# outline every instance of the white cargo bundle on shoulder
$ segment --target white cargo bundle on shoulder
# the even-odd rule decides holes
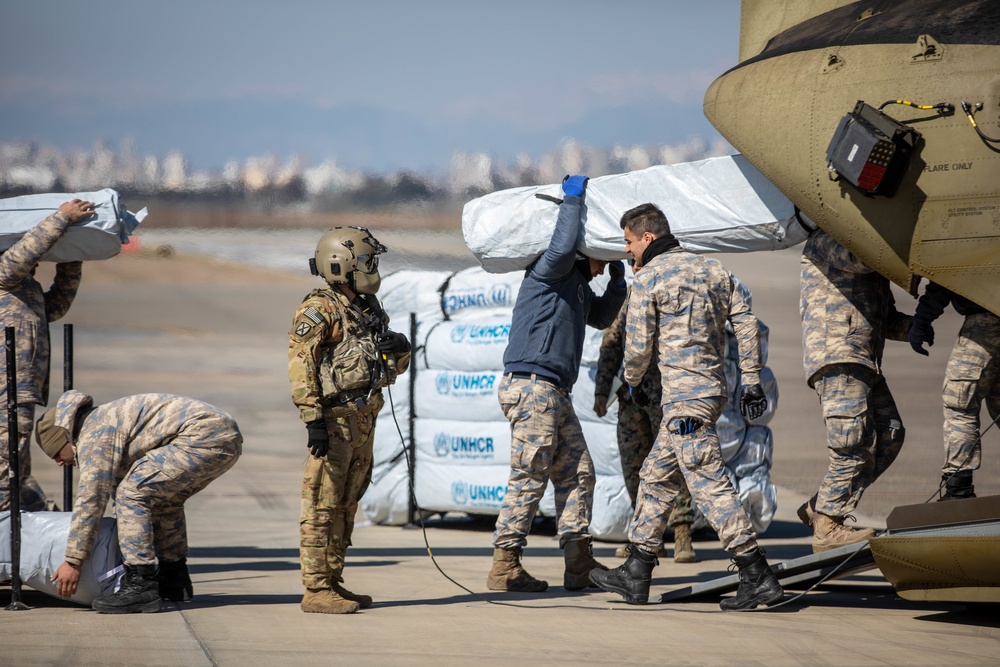
[[[587,186],[584,211],[585,235],[579,251],[591,258],[609,260],[626,258],[624,241],[619,222],[624,211],[644,203],[653,203],[666,213],[673,233],[685,249],[695,252],[742,252],[783,249],[803,242],[809,234],[796,214],[795,206],[741,154],[679,164],[662,165],[628,173],[591,178]],[[552,199],[562,199],[561,185],[518,187],[492,193],[469,201],[463,209],[462,226],[465,242],[487,272],[496,273],[523,270],[548,247],[559,211]]]
[[[122,245],[128,243],[130,235],[148,214],[145,208],[134,214],[121,202],[119,194],[114,189],[106,188],[95,192],[39,194],[0,199],[0,251],[6,251],[25,234],[54,212],[65,202],[77,199],[95,202],[95,215],[80,223],[70,226],[56,244],[42,257],[42,261],[58,262],[82,261],[108,259],[120,253]]]

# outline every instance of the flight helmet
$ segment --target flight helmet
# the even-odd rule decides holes
[[[314,258],[310,262],[310,267],[314,275],[321,275],[330,285],[347,284],[350,289],[359,294],[375,294],[379,289],[381,280],[378,270],[378,254],[389,251],[366,228],[350,226],[333,228],[323,235],[317,244]]]

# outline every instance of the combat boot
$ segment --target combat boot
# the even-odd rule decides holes
[[[93,601],[92,608],[99,613],[147,613],[160,611],[162,607],[162,601],[158,591],[158,584],[155,577],[156,566],[152,565],[131,566],[125,565],[125,573],[121,587],[116,593],[99,597]]]
[[[490,590],[517,592],[541,592],[547,589],[549,583],[534,578],[521,566],[520,559],[522,549],[518,547],[507,549],[495,548],[492,567],[487,580],[487,585]]]
[[[813,517],[814,536],[812,545],[814,554],[847,545],[866,541],[873,537],[875,533],[872,528],[852,528],[844,525],[845,519],[849,518],[853,520],[853,516],[848,515],[844,517],[833,517],[817,512]]]
[[[301,602],[300,607],[304,613],[349,614],[357,612],[360,608],[359,603],[345,598],[333,590],[327,589],[307,589]]]
[[[970,498],[975,498],[972,470],[963,470],[948,474],[942,475],[942,486],[947,490],[939,499],[939,501],[952,500]]]
[[[691,524],[679,524],[674,527],[674,561],[677,563],[693,563],[697,562],[697,556],[692,544],[691,533]]]
[[[811,498],[798,508],[797,513],[798,517],[803,524],[807,526],[812,526],[813,517],[815,513],[815,509],[817,500],[817,494],[814,494]]]
[[[648,602],[652,570],[658,563],[655,555],[644,551],[635,545],[631,545],[630,553],[626,562],[616,568],[609,570],[592,570],[590,574],[590,581],[605,591],[618,593],[623,596],[628,604],[642,605]]]
[[[361,609],[367,609],[373,604],[373,600],[371,596],[360,594],[356,594],[343,587],[341,582],[334,581],[331,585],[333,591],[340,596],[348,600],[358,603]]]
[[[186,563],[186,557],[176,561],[160,561],[157,578],[160,597],[168,600],[188,602],[193,598],[193,586]]]
[[[720,607],[725,611],[739,611],[753,609],[760,605],[770,605],[780,600],[783,596],[783,589],[767,562],[763,551],[758,547],[749,552],[733,556],[732,561],[739,570],[739,582],[737,593],[734,597],[723,599],[720,603]]]
[[[592,551],[592,539],[588,537],[579,537],[566,542],[563,548],[565,561],[564,586],[565,590],[580,590],[594,586],[589,578],[589,574],[593,569],[606,571],[608,568],[595,560]]]

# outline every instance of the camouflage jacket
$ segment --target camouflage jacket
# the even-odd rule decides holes
[[[55,279],[48,292],[43,292],[42,287],[34,277],[35,269],[42,256],[61,238],[68,226],[67,220],[60,213],[54,213],[28,232],[0,256],[0,319],[4,326],[14,326],[17,364],[17,400],[19,404],[47,404],[50,351],[48,323],[60,319],[69,309],[75,297],[81,280],[82,266],[80,262],[58,263]],[[0,396],[6,397],[6,351],[5,336],[0,342],[0,370],[3,374],[0,383]]]
[[[739,352],[739,364],[744,384],[758,384],[762,362],[759,324],[731,274],[715,259],[674,248],[653,258],[635,276],[627,309],[624,378],[629,385],[638,387],[656,350],[662,379],[662,395],[672,402],[728,395],[725,377],[725,361],[727,346],[726,321],[730,322],[734,330]]]
[[[359,295],[353,304],[339,289],[329,287],[312,291],[303,301],[294,315],[288,351],[288,371],[293,401],[299,409],[301,419],[307,423],[323,417],[323,406],[330,404],[330,391],[336,391],[337,376],[332,378],[334,386],[329,386],[330,378],[323,378],[322,366],[335,356],[344,359],[343,347],[373,350],[377,334],[388,327],[388,319],[373,295]],[[396,354],[385,360],[386,374],[375,373],[375,387],[370,380],[364,386],[349,392],[365,394],[395,381],[396,374],[405,372],[409,364],[410,353]],[[365,375],[373,377],[366,369]]]
[[[167,394],[141,394],[126,397],[98,406],[84,417],[75,441],[75,449],[79,471],[79,480],[65,556],[67,562],[78,565],[89,558],[106,505],[114,491],[137,461],[151,451],[169,444],[181,435],[190,446],[230,447],[236,457],[241,454],[242,436],[235,421],[226,413],[208,404],[190,398]],[[71,432],[79,414],[90,409],[92,398],[78,391],[68,391],[61,396],[56,405],[56,424]],[[182,483],[189,477],[198,475],[197,467],[193,464],[190,469],[164,471]]]
[[[600,348],[595,380],[595,395],[609,397],[614,376],[620,373],[624,357],[627,306],[623,305],[613,323],[604,332]],[[661,379],[658,364],[650,363],[638,387],[653,403],[659,404],[661,397]],[[618,390],[619,397],[624,398],[628,393],[627,386],[623,384]],[[627,300],[632,292],[630,287],[626,295]]]
[[[811,236],[804,246],[801,262],[800,302],[805,374],[811,387],[814,376],[827,365],[849,363],[861,365],[881,374],[881,361],[886,338],[905,341],[913,317],[897,312],[888,280],[870,268],[825,232],[819,231]]]

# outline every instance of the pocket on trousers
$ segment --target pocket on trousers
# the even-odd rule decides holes
[[[978,380],[958,379],[946,379],[943,395],[943,403],[946,408],[964,411],[971,407],[975,402]]]

